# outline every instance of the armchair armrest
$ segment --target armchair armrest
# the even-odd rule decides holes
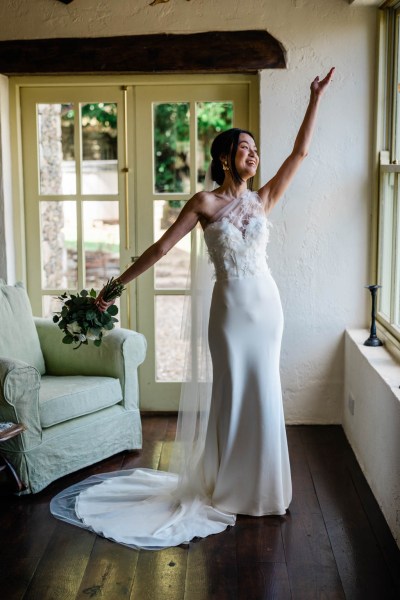
[[[41,440],[41,427],[39,415],[39,404],[40,374],[35,368],[21,361],[2,357],[0,357],[0,416],[1,420],[23,423],[27,429],[22,435],[25,448],[37,445]]]
[[[120,381],[126,408],[137,408],[136,401],[137,391],[137,368],[143,361],[145,357],[147,344],[143,335],[127,329],[117,328],[113,330],[104,338],[100,347],[96,347],[93,343],[81,346],[78,350],[74,350],[72,345],[62,344],[63,332],[49,319],[34,317],[45,362],[47,375],[91,375],[117,377]],[[135,406],[130,406],[131,389],[135,389]]]

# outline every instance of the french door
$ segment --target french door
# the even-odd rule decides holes
[[[66,289],[71,291],[92,287],[99,290],[105,281],[125,268],[173,223],[185,202],[197,191],[202,189],[212,140],[218,132],[233,126],[257,130],[257,83],[255,78],[240,76],[216,78],[198,76],[179,80],[164,78],[161,86],[153,77],[150,83],[142,80],[127,85],[27,87],[21,89],[22,145],[26,234],[27,287],[35,314],[50,316],[57,308],[56,296]],[[191,253],[196,242],[196,232],[192,232],[151,269],[129,285],[120,302],[120,324],[144,333],[148,344],[147,358],[139,371],[141,408],[145,410],[177,410],[185,355],[181,318],[190,294]]]

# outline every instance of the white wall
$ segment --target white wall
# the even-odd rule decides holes
[[[370,348],[363,345],[369,334],[367,330],[353,330],[346,333],[345,372],[345,388],[343,414],[343,428],[367,480],[397,542],[400,548],[400,511],[399,507],[400,493],[400,408],[399,369],[398,364],[384,348]]]
[[[337,2],[303,2],[304,7],[291,11],[292,19],[287,19],[283,30],[269,30],[283,42],[288,52],[288,71],[264,71],[262,75],[261,113],[262,151],[265,178],[274,173],[284,157],[296,132],[306,103],[308,82],[317,74],[324,74],[331,65],[337,66],[334,80],[321,108],[316,134],[309,156],[288,193],[272,214],[274,227],[269,254],[273,272],[281,292],[286,320],[282,359],[282,374],[287,422],[317,423],[340,422],[340,400],[342,396],[343,368],[343,330],[349,326],[365,325],[368,295],[363,287],[368,281],[369,214],[371,198],[371,178],[370,173],[373,118],[373,88],[375,13],[369,9],[359,9],[353,12],[344,4]],[[326,7],[318,10],[317,5]]]
[[[286,418],[289,423],[340,423],[343,385],[343,333],[346,328],[366,325],[368,293],[362,288],[368,281],[368,235],[372,180],[370,173],[373,123],[373,87],[376,11],[373,7],[350,6],[343,0],[208,0],[174,0],[152,7],[149,0],[120,0],[116,2],[92,0],[78,0],[67,6],[51,0],[14,0],[0,3],[0,39],[129,35],[162,32],[189,32],[213,30],[265,29],[281,41],[287,52],[288,70],[264,71],[261,75],[261,128],[262,180],[272,175],[289,152],[306,106],[309,84],[317,74],[322,75],[334,64],[337,69],[335,78],[321,109],[319,122],[310,155],[296,180],[272,215],[274,226],[269,252],[272,271],[280,288],[286,319],[282,356],[282,373]]]

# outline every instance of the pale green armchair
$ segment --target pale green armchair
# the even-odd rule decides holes
[[[99,349],[92,344],[76,349],[61,343],[63,334],[51,320],[33,317],[28,297],[22,285],[8,286],[0,282],[0,421],[22,422],[27,428],[22,434],[1,444],[0,451],[14,467],[25,487],[24,493],[36,493],[57,478],[122,451],[141,448],[141,429],[137,369],[145,358],[146,342],[143,335],[126,329],[114,329],[104,340]]]

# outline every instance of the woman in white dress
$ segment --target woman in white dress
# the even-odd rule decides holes
[[[180,466],[167,473],[148,469],[137,469],[92,477],[64,491],[52,500],[51,509],[55,516],[129,546],[154,549],[176,545],[223,530],[234,523],[237,515],[284,515],[291,501],[291,479],[282,402],[279,366],[283,319],[279,293],[267,266],[268,214],[285,191],[308,152],[314,128],[319,102],[333,75],[333,68],[321,82],[318,77],[311,84],[310,101],[291,153],[273,178],[255,192],[249,191],[247,183],[256,173],[260,160],[252,133],[238,129],[231,129],[217,136],[212,145],[212,179],[219,185],[215,190],[199,192],[188,201],[175,222],[159,240],[145,251],[118,279],[125,285],[152,266],[200,222],[204,233],[204,238],[215,273],[209,318],[208,339],[212,363],[212,397],[199,402],[189,396],[198,392],[188,385],[189,409],[181,399],[176,447],[181,446]],[[100,294],[97,301],[101,310],[107,307]]]

